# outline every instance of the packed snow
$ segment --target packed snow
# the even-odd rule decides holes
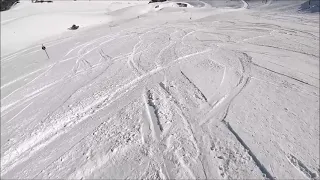
[[[319,0],[305,1],[268,0],[202,1],[176,1],[149,4],[145,1],[55,1],[51,3],[32,3],[24,0],[7,11],[1,12],[1,178],[8,179],[318,179],[320,174],[319,159]],[[80,25],[78,30],[67,30],[72,24]],[[46,51],[41,49],[42,45],[46,46]]]

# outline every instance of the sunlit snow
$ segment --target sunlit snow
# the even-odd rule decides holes
[[[148,1],[65,1],[49,3],[34,3],[22,1],[7,11],[1,12],[1,178],[9,179],[207,179],[316,179],[320,176],[319,161],[319,0],[312,0],[310,6],[307,0],[288,1],[284,0],[236,0],[172,1],[148,4]],[[80,27],[76,30],[67,30],[74,24]],[[49,57],[41,49],[44,44]],[[181,3],[188,7],[180,7]]]

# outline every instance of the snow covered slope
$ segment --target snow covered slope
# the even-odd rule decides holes
[[[87,28],[91,26],[109,22],[114,20],[106,13],[122,8],[139,4],[146,4],[146,1],[138,2],[140,1],[98,1],[93,3],[88,1],[55,1],[52,3],[32,3],[29,1],[23,1],[18,4],[9,11],[1,12],[1,57],[8,55],[17,51],[36,44],[40,41],[45,42],[61,38],[60,34],[69,31],[66,29],[70,27],[74,24],[80,25],[80,29]],[[68,32],[72,35],[74,33]]]
[[[70,24],[56,23],[42,36],[25,36],[23,32],[37,27],[25,27],[33,16],[18,6],[8,12],[14,13],[1,22],[2,33],[1,50],[7,53],[1,57],[1,178],[14,179],[189,179],[319,179],[319,14],[298,10],[305,0],[283,7],[281,1],[262,4],[257,1],[240,1],[242,5],[216,5],[206,2],[186,2],[188,6],[183,8],[172,2],[146,4],[146,2],[133,6],[113,9],[111,2],[97,2],[77,8],[77,5],[86,2],[76,2],[72,13],[90,11],[94,13],[79,13],[79,31],[65,32],[61,29]],[[59,4],[72,2],[54,2],[48,16],[55,20],[68,18],[67,10]],[[11,31],[14,27],[17,34],[24,39],[10,41]],[[50,60],[41,49],[42,42],[46,46]],[[49,10],[42,9],[37,20]],[[90,17],[87,28],[80,27]],[[45,44],[40,38],[46,38]]]

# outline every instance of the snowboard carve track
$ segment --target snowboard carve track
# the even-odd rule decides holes
[[[260,170],[266,177],[266,178],[270,180],[274,180],[277,179],[273,177],[265,167],[259,160],[256,156],[246,144],[237,133],[225,119],[226,119],[228,111],[229,108],[228,108],[225,115],[224,116],[222,120],[222,122],[228,129],[236,138],[243,147],[247,150],[249,155],[250,155],[252,159]]]
[[[159,85],[161,90],[169,97],[173,107],[174,107],[177,113],[182,119],[186,129],[190,135],[190,140],[193,144],[194,147],[196,151],[195,157],[193,157],[193,159],[198,165],[197,169],[198,168],[202,170],[203,176],[200,175],[202,174],[196,174],[199,176],[195,176],[195,175],[192,171],[185,163],[182,156],[179,155],[179,153],[176,153],[180,162],[189,174],[191,176],[196,179],[198,178],[199,179],[204,178],[208,179],[208,177],[205,166],[204,165],[205,156],[202,154],[201,147],[199,147],[199,143],[198,140],[200,137],[196,135],[200,132],[194,132],[200,130],[200,127],[195,124],[192,125],[190,121],[187,118],[184,112],[181,108],[178,101],[177,101],[175,97],[172,96],[169,90],[165,87],[164,83],[160,82]],[[192,129],[195,128],[195,130]]]
[[[128,59],[128,64],[129,66],[133,71],[137,77],[141,76],[144,72],[141,72],[141,71],[138,67],[134,60],[135,55],[138,54],[136,51],[141,45],[143,40],[142,40],[140,36],[139,37],[139,42],[135,44],[131,53],[131,54]]]
[[[223,76],[219,85],[217,91],[213,96],[209,98],[208,102],[209,106],[205,106],[204,111],[204,117],[201,118],[204,119],[200,122],[200,126],[212,120],[210,120],[212,116],[216,115],[217,112],[226,105],[230,104],[242,91],[249,83],[251,79],[251,63],[252,57],[245,53],[235,51],[236,55],[241,55],[233,59],[229,59],[225,61],[220,62],[212,61],[224,67]],[[230,86],[230,82],[235,76],[236,80]],[[237,63],[240,67],[232,67]],[[208,58],[212,59],[211,57]]]
[[[291,154],[287,154],[286,156],[289,162],[298,170],[305,176],[310,179],[317,179],[318,177],[317,173],[316,173],[312,171],[298,159],[294,156]]]
[[[40,74],[33,79],[33,80],[22,86],[16,89],[8,95],[2,99],[0,100],[2,101],[6,99],[16,92],[19,91],[19,90],[24,88],[28,85],[32,83],[38,79],[39,78],[45,75],[51,70],[52,70],[52,68],[58,63],[53,63],[55,64],[50,64],[50,65],[46,67],[45,71]],[[1,112],[3,112],[3,110],[2,110],[3,108],[1,108]]]
[[[200,94],[202,98],[205,102],[207,102],[207,98],[205,96],[197,86],[182,72],[184,71],[180,71],[181,73],[188,81],[194,88],[196,91],[196,93]]]
[[[264,67],[261,66],[255,63],[251,63],[254,65],[265,70],[269,71],[274,73],[288,78],[296,81],[306,85],[310,86],[314,88],[319,88],[307,82],[301,80],[294,77],[292,77],[288,75],[274,71],[268,68]]]
[[[20,101],[16,101],[11,103],[3,108],[5,112],[1,115],[4,116],[9,113],[13,110],[22,105],[42,95],[60,81],[56,81],[51,83],[50,83],[24,96]],[[5,110],[10,109],[7,111]]]
[[[40,71],[45,71],[46,69],[50,69],[50,66],[46,66],[46,67],[38,69],[29,73],[19,77],[1,86],[1,89],[5,88],[19,81],[23,80],[23,79],[39,72],[39,71],[42,72]]]
[[[253,43],[248,43],[256,46],[266,47],[269,48],[282,50],[286,51],[291,52],[302,54],[315,58],[319,59],[318,58],[320,57],[313,54],[303,52],[299,51],[292,50],[285,48],[279,47],[268,45],[264,45]]]
[[[160,59],[160,58],[164,53],[165,51],[169,49],[169,48],[175,44],[175,42],[172,43],[171,41],[168,45],[161,49],[157,56],[155,60],[155,62],[157,66],[157,67],[162,66],[163,66],[163,64]]]
[[[9,120],[4,123],[8,123],[12,120],[18,116],[26,109],[31,105],[34,103],[32,102],[31,102],[23,108],[15,115]],[[2,125],[3,125],[3,124],[2,123]]]
[[[144,96],[144,98],[145,108],[149,118],[150,127],[154,138],[157,142],[158,140],[159,142],[161,133],[163,130],[162,126],[159,120],[158,109],[156,105],[154,104],[153,100],[153,96],[150,90],[148,90]]]
[[[159,166],[161,175],[162,174],[161,178],[170,179],[171,177],[167,167],[167,163],[168,159],[165,159],[166,155],[172,157],[174,153],[172,149],[168,149],[168,146],[170,146],[167,141],[170,136],[169,130],[172,134],[170,126],[165,132],[159,119],[167,118],[167,116],[163,116],[166,108],[168,108],[162,101],[158,101],[159,99],[157,91],[153,90],[144,90],[143,98],[145,109],[142,113],[144,122],[145,120],[142,134],[142,141],[145,146],[149,148],[149,150],[153,149],[152,153],[148,154],[148,157]],[[166,147],[165,152],[158,147]],[[149,139],[150,135],[153,137],[153,141]],[[161,97],[164,94],[160,94]],[[161,139],[160,137],[161,134]]]

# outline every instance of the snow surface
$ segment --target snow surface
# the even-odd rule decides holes
[[[319,11],[304,9],[306,1],[270,1],[263,3],[259,0],[242,1],[178,1],[189,5],[183,9],[174,2],[152,3],[133,1],[56,1],[52,3],[34,4],[26,1],[1,14],[1,178],[11,179],[184,179],[318,179],[320,174],[319,156]],[[67,30],[73,23],[81,27],[75,31]],[[41,43],[46,45],[50,60],[41,48]]]
[[[32,3],[28,1],[23,1],[15,6],[9,11],[1,12],[1,56],[7,55],[22,49],[36,44],[40,41],[45,42],[55,40],[60,38],[61,33],[69,31],[67,29],[74,24],[79,25],[81,29],[90,26],[113,21],[115,19],[108,16],[108,13],[125,7],[133,6],[139,4],[145,4],[148,2],[142,1],[97,1],[93,2],[85,1],[71,1],[67,2],[61,1],[54,1],[54,3]]]

